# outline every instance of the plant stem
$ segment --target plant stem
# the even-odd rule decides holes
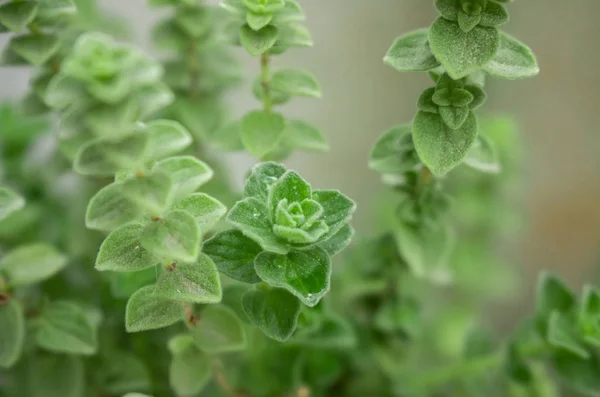
[[[270,90],[270,71],[269,67],[270,61],[269,54],[264,52],[261,56],[261,84],[263,88],[263,107],[265,111],[270,112],[272,108],[272,102]]]
[[[245,393],[238,392],[234,390],[233,386],[228,382],[224,375],[222,371],[222,366],[220,362],[216,361],[213,364],[213,371],[216,380],[220,388],[227,394],[232,397],[248,397]]]

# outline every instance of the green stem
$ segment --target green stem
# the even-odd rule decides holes
[[[272,102],[270,90],[270,68],[269,70],[270,59],[268,53],[263,53],[261,56],[261,82],[263,89],[263,106],[265,111],[270,112],[272,108]]]
[[[433,176],[430,170],[424,165],[418,177],[417,186],[417,190],[416,188],[417,195],[420,195],[423,191],[433,180]]]

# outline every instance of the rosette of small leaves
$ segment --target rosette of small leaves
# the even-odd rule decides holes
[[[226,29],[229,16],[227,12],[221,8],[206,5],[199,1],[175,0],[150,0],[149,4],[154,7],[170,8],[170,15],[158,22],[152,34],[155,45],[169,54],[163,62],[165,74],[163,79],[175,94],[175,101],[161,113],[163,117],[180,121],[198,142],[205,143],[214,138],[220,144],[219,136],[214,137],[213,133],[224,124],[227,113],[221,98],[227,89],[240,83],[241,73],[238,62],[229,51],[229,40]]]
[[[479,142],[477,119],[472,111],[483,104],[485,97],[483,90],[484,72],[493,77],[515,79],[535,76],[539,70],[534,55],[528,47],[498,28],[508,22],[508,14],[502,1],[488,0],[436,0],[436,7],[441,15],[429,29],[421,29],[398,38],[389,50],[384,59],[385,63],[399,71],[429,71],[437,85],[423,93],[418,103],[419,111],[414,120],[412,130],[414,145],[421,161],[437,176],[442,176],[466,160],[470,151]]]
[[[51,107],[61,112],[61,123],[59,129],[61,149],[71,158],[75,158],[84,145],[99,139],[119,139],[129,135],[138,121],[143,120],[172,102],[173,94],[161,80],[163,73],[162,67],[157,63],[149,59],[136,49],[116,43],[104,34],[88,33],[79,37],[68,56],[63,61],[60,72],[51,79],[45,94],[45,101]]]
[[[58,71],[71,24],[76,17],[77,10],[74,2],[70,0],[31,0],[15,1],[8,0],[0,2],[0,32],[14,32],[6,46],[0,59],[0,65],[13,66],[33,65],[38,68],[36,75],[32,82],[32,92],[25,98],[23,103],[24,109],[33,114],[46,112],[47,108],[43,100],[43,95],[49,80]]]
[[[282,114],[273,110],[274,107],[286,103],[293,97],[301,96],[317,98],[321,97],[321,88],[315,77],[307,71],[296,69],[285,69],[272,72],[270,66],[272,56],[281,54],[291,48],[312,46],[312,40],[307,30],[300,24],[304,19],[304,15],[299,4],[293,0],[225,0],[220,5],[230,11],[239,27],[238,32],[239,42],[250,54],[261,58],[261,74],[255,81],[253,90],[256,97],[263,105],[262,109],[249,112],[240,121],[227,125],[215,133],[215,137],[224,143],[220,145],[227,150],[240,150],[244,148],[257,158],[265,160],[277,160],[286,158],[293,150],[328,151],[328,145],[322,133],[315,127],[303,121],[286,119]]]
[[[354,202],[336,190],[312,190],[311,186],[294,171],[288,171],[283,165],[271,162],[256,165],[247,180],[244,191],[244,199],[236,203],[227,216],[227,221],[237,229],[218,234],[204,243],[202,251],[211,257],[221,272],[237,280],[247,283],[257,283],[263,280],[267,285],[246,294],[243,299],[244,309],[251,321],[269,336],[279,340],[286,340],[294,331],[301,302],[310,307],[315,306],[328,291],[330,286],[331,258],[340,251],[350,242],[353,232],[349,222],[355,208]]]

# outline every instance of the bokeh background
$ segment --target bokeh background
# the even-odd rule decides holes
[[[596,0],[561,1],[557,0],[521,0],[509,6],[512,19],[506,30],[524,41],[536,51],[542,72],[537,78],[517,82],[491,81],[486,112],[513,115],[519,125],[526,159],[522,194],[525,220],[519,234],[517,262],[529,280],[542,268],[558,272],[575,285],[589,280],[600,260],[600,113],[599,71],[600,3]],[[315,154],[295,155],[288,163],[319,187],[338,188],[357,200],[360,206],[354,224],[366,235],[373,226],[378,197],[385,189],[377,175],[366,168],[369,150],[382,131],[396,124],[409,121],[414,114],[416,98],[430,82],[424,74],[400,74],[382,64],[383,56],[395,37],[410,30],[428,25],[436,15],[432,0],[300,0],[307,14],[307,25],[315,41],[314,49],[295,50],[275,59],[275,67],[291,65],[312,70],[322,83],[324,96],[320,101],[299,99],[286,106],[285,113],[308,120],[322,128],[329,137],[332,152],[327,155]],[[150,45],[149,30],[160,14],[157,10],[149,10],[145,0],[99,0],[102,8],[130,21],[131,33],[127,39],[144,47],[148,53],[158,55]],[[0,70],[0,99],[16,99],[25,91],[28,83],[28,70],[5,68]],[[235,117],[257,105],[247,84],[229,94]],[[248,156],[234,155],[228,159],[235,166],[237,183],[241,183],[243,173],[253,162]],[[248,81],[258,72],[258,62],[239,49],[238,54]]]

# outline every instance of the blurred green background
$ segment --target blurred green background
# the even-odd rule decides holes
[[[518,82],[491,82],[485,113],[511,114],[519,125],[526,159],[522,197],[525,217],[518,244],[518,265],[525,267],[525,273],[530,279],[542,268],[554,270],[574,283],[587,282],[594,266],[600,262],[600,140],[598,132],[600,93],[598,89],[600,62],[598,52],[600,3],[596,0],[561,1],[557,0],[519,0],[509,6],[513,20],[505,29],[535,49],[542,72],[537,78]],[[410,30],[428,25],[436,15],[432,0],[300,0],[307,14],[307,25],[313,34],[315,45],[313,49],[291,51],[275,60],[275,67],[292,65],[309,69],[317,75],[323,87],[324,97],[319,101],[299,99],[286,106],[285,112],[313,122],[327,133],[331,147],[331,154],[296,155],[288,162],[319,187],[338,188],[357,200],[360,206],[355,223],[360,234],[368,234],[374,225],[373,215],[379,195],[385,188],[366,165],[369,150],[382,131],[396,124],[408,122],[414,114],[416,98],[430,82],[423,74],[400,74],[382,64],[382,58],[395,37]],[[149,30],[159,15],[156,10],[149,10],[145,0],[100,0],[101,7],[128,20],[133,30],[129,39],[158,56],[149,43]],[[28,70],[0,69],[0,99],[18,98],[27,88]],[[257,105],[247,84],[230,94],[234,117]],[[229,155],[238,184],[253,160],[245,155]],[[258,60],[238,50],[248,82],[258,72]]]

